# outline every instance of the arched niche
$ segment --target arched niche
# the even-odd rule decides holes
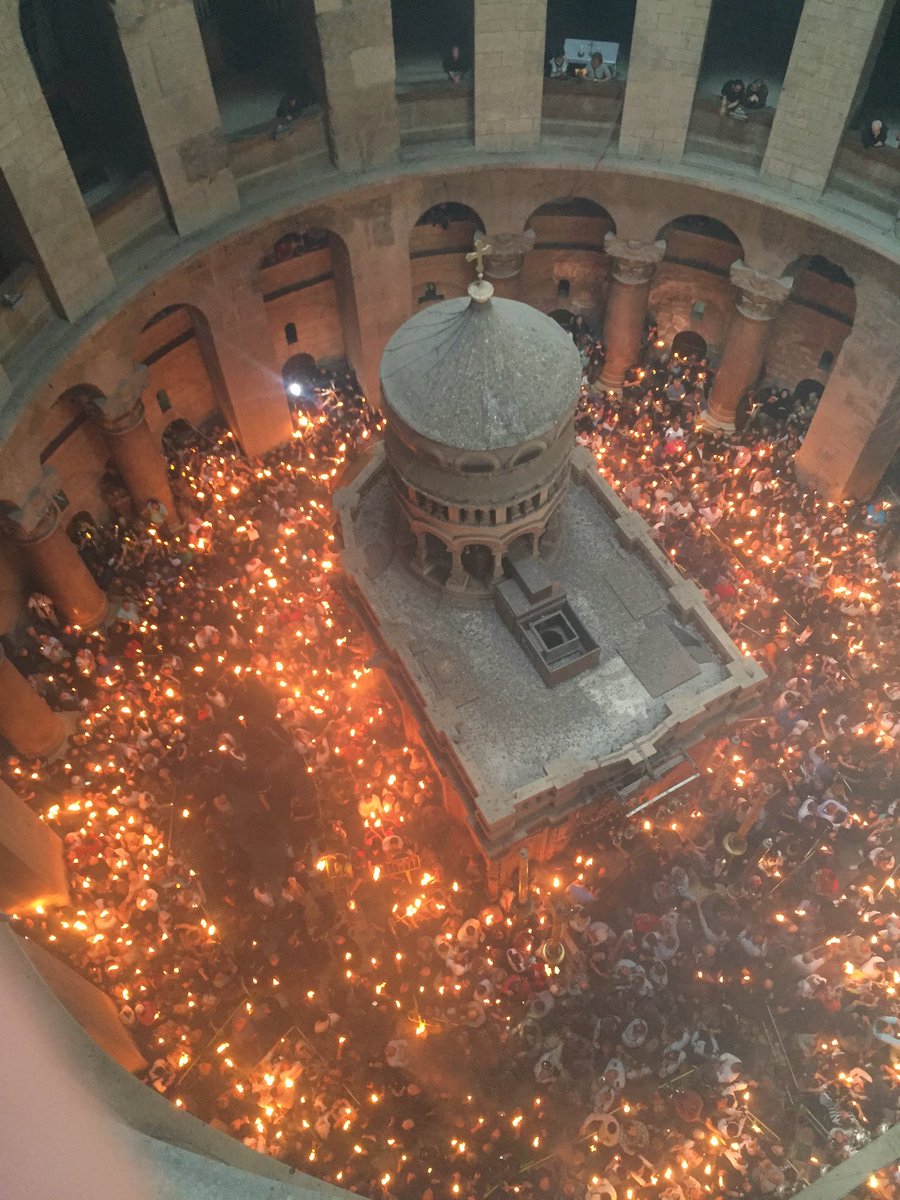
[[[474,276],[473,265],[466,261],[466,255],[472,251],[476,235],[485,232],[484,223],[478,213],[466,204],[455,201],[444,201],[431,206],[421,214],[409,234],[409,251],[411,271],[413,312],[429,303],[463,295]]]
[[[545,312],[558,311],[561,295],[566,301],[566,309],[573,317],[580,316],[592,327],[599,327],[605,307],[610,263],[603,247],[606,233],[616,233],[616,224],[610,213],[595,200],[575,196],[546,202],[534,210],[526,220],[525,229],[534,235],[533,247],[525,257],[519,281],[518,297]]]
[[[159,435],[167,424],[179,416],[198,427],[211,418],[221,416],[229,420],[230,404],[209,321],[197,305],[175,303],[160,309],[146,321],[138,337],[134,352],[135,361],[146,366],[148,371],[146,415],[149,427]]]
[[[781,386],[792,388],[804,377],[824,385],[854,324],[857,305],[855,282],[842,266],[821,255],[807,255],[793,261],[785,268],[784,277],[793,280],[790,293],[777,317],[767,352],[767,376]]]
[[[703,214],[692,213],[678,216],[658,229],[657,238],[666,242],[664,258],[657,268],[652,282],[650,300],[658,325],[660,338],[668,345],[683,331],[691,330],[706,342],[709,353],[715,355],[721,352],[734,309],[734,290],[730,278],[731,265],[744,257],[744,246],[735,231],[719,219]]]
[[[684,359],[694,358],[698,360],[707,356],[707,343],[705,338],[693,329],[679,331],[673,339],[671,349],[672,356]]]
[[[490,583],[493,576],[495,554],[491,547],[481,543],[470,543],[464,547],[461,556],[461,565],[466,574],[479,585],[485,586]]]
[[[452,556],[450,550],[442,540],[432,533],[425,533],[423,537],[422,554],[422,573],[434,583],[443,586],[449,577],[452,567]]]
[[[258,283],[279,364],[283,368],[290,357],[302,351],[317,359],[338,358],[349,352],[348,333],[352,342],[356,325],[355,299],[346,246],[338,234],[321,227],[298,222],[286,229],[283,224],[259,260]]]

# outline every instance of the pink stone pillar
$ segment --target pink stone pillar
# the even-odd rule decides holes
[[[60,523],[60,513],[52,500],[34,521],[11,518],[16,540],[27,568],[40,590],[50,597],[56,609],[67,622],[88,628],[97,626],[104,620],[108,609],[107,597],[98,586]]]
[[[69,898],[62,840],[8,786],[0,781],[0,909],[6,912],[19,911],[24,907],[39,904],[48,907],[67,903]]]
[[[665,241],[650,243],[619,238],[612,234],[607,234],[604,244],[605,250],[611,260],[612,270],[603,331],[603,339],[607,353],[603,371],[599,381],[601,387],[616,388],[621,386],[627,369],[637,363],[640,351],[652,277],[665,251]]]
[[[166,462],[146,423],[143,403],[140,396],[146,377],[146,371],[139,371],[120,385],[111,397],[100,398],[94,403],[98,424],[104,435],[112,458],[137,508],[141,509],[151,500],[157,501],[167,509],[167,526],[177,527],[179,520],[170,484]]]
[[[60,717],[32,687],[0,649],[0,735],[20,754],[26,757],[43,757],[54,753],[62,747],[67,736],[65,727]]]
[[[763,366],[774,320],[790,290],[788,284],[752,270],[740,261],[731,267],[731,278],[737,290],[735,305],[736,310],[729,328],[724,351],[717,370],[704,419],[708,425],[733,431],[737,406],[742,395],[756,384]]]

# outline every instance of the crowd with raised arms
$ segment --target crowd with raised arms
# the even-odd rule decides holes
[[[227,435],[187,439],[170,457],[182,525],[173,533],[159,505],[100,530],[96,569],[113,564],[114,620],[93,634],[61,627],[48,600],[38,595],[11,651],[51,704],[74,713],[74,733],[63,756],[49,764],[8,757],[3,776],[64,839],[73,902],[62,910],[20,912],[15,927],[58,953],[112,996],[148,1063],[146,1081],[178,1106],[291,1165],[378,1200],[544,1194],[627,1200],[789,1195],[896,1122],[900,1076],[900,926],[894,877],[900,687],[892,636],[897,627],[898,588],[865,506],[824,502],[796,483],[791,464],[803,427],[763,413],[730,438],[697,429],[708,364],[649,355],[618,396],[597,391],[589,346],[577,436],[739,643],[771,672],[762,715],[733,728],[699,760],[701,780],[632,819],[586,820],[559,861],[490,898],[474,845],[440,805],[441,785],[422,746],[410,742],[371,645],[337,587],[339,560],[329,496],[343,464],[379,433],[378,419],[347,374],[322,375],[314,404],[296,410],[293,442],[255,462],[244,458]],[[897,1168],[872,1175],[866,1195],[897,1197]]]

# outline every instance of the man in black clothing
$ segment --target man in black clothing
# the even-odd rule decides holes
[[[721,91],[720,116],[735,112],[742,104],[745,88],[744,82],[739,77],[726,81]]]
[[[768,92],[768,88],[760,78],[748,84],[744,92],[741,107],[746,111],[758,111],[766,107]]]
[[[861,137],[862,144],[864,148],[877,148],[884,147],[886,143],[888,128],[882,121],[876,119],[864,127]]]
[[[468,70],[468,65],[459,45],[452,45],[443,60],[443,68],[449,79],[455,84],[459,84]]]

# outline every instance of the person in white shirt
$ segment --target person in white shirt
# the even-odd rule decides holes
[[[601,52],[595,52],[591,58],[590,64],[586,69],[586,78],[593,81],[600,82],[604,82],[612,79],[612,73],[610,69],[604,62]]]
[[[568,69],[568,62],[564,53],[560,51],[549,60],[549,78],[563,78],[567,77]]]

